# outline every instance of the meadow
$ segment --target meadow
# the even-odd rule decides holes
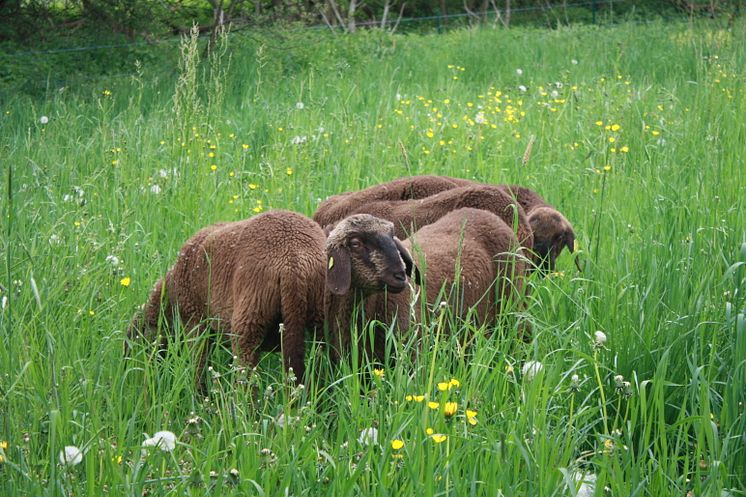
[[[2,147],[0,367],[0,495],[272,495],[569,496],[582,495],[746,496],[746,164],[746,24],[739,18],[729,29],[720,21],[533,29],[461,29],[443,34],[392,34],[374,30],[345,36],[310,29],[252,36],[229,35],[207,59],[200,41],[186,38],[165,63],[143,61],[132,74],[76,88],[51,88],[44,99],[8,95],[0,105],[0,143]],[[412,174],[444,174],[495,183],[518,183],[537,190],[573,223],[585,269],[579,274],[566,251],[549,278],[532,277],[525,316],[533,323],[533,337],[525,343],[508,329],[484,330],[463,323],[453,335],[445,333],[450,310],[437,307],[413,333],[389,342],[396,366],[375,364],[355,353],[338,368],[330,367],[325,349],[310,343],[306,360],[318,380],[302,387],[283,373],[278,354],[265,355],[257,371],[245,371],[223,350],[213,353],[207,398],[196,395],[192,343],[176,337],[163,361],[144,345],[125,360],[122,345],[131,316],[191,234],[208,223],[245,218],[276,207],[311,214],[325,196]],[[176,446],[142,447],[163,429],[175,433]],[[579,482],[589,474],[596,492]]]

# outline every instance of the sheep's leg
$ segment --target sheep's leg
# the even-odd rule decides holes
[[[280,303],[278,295],[250,295],[234,303],[234,308],[231,320],[229,337],[231,341],[233,355],[238,358],[239,364],[252,369],[257,366],[261,350],[268,332],[278,319]]]

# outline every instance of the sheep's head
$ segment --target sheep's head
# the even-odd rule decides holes
[[[551,207],[539,207],[529,212],[529,223],[532,229],[534,238],[534,251],[537,256],[537,268],[541,274],[545,274],[549,271],[554,271],[557,257],[566,246],[571,254],[574,250],[575,236],[571,224],[559,211]],[[579,263],[576,258],[576,264],[580,270]]]
[[[366,295],[386,290],[392,293],[399,293],[407,287],[406,277],[411,274],[413,266],[412,260],[408,252],[394,235],[394,226],[391,222],[366,214],[358,214],[343,219],[329,233],[326,244],[327,261],[326,286],[333,294],[340,295],[346,294],[352,288],[360,289]]]

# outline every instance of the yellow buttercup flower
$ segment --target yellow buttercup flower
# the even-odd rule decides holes
[[[444,416],[449,417],[449,418],[456,414],[458,406],[459,405],[455,402],[446,402],[444,406]]]
[[[391,441],[391,446],[393,450],[399,450],[404,447],[405,443],[401,440],[399,439],[395,439]]]
[[[435,402],[431,401],[427,404],[429,408],[435,410],[439,409],[440,405],[438,402]]]
[[[436,434],[431,435],[432,440],[436,443],[438,444],[444,442],[447,438],[447,436],[443,434],[438,433]]]
[[[125,287],[127,287],[129,286],[131,282],[131,278],[129,277],[125,277],[120,280],[120,284]]]
[[[425,430],[427,435],[429,436],[433,434],[434,432],[435,431],[431,428],[426,428],[426,430]]]
[[[374,376],[375,376],[379,378],[384,378],[385,374],[385,373],[384,369],[374,368],[373,371]]]
[[[449,389],[449,383],[445,382],[439,382],[437,385],[438,390],[441,391],[445,391]]]

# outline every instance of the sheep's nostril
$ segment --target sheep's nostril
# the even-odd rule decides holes
[[[403,271],[399,271],[401,272],[397,272],[393,275],[395,279],[402,282],[406,281],[406,273]]]

